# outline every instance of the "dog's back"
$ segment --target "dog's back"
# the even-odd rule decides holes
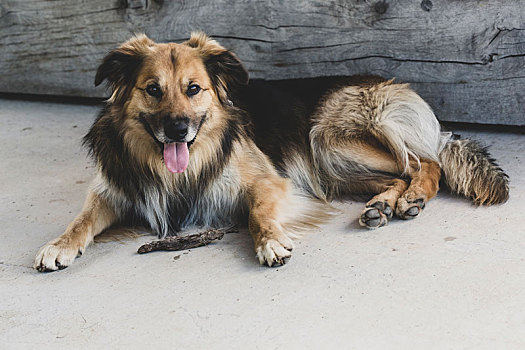
[[[351,194],[376,192],[372,183],[379,179],[383,181],[406,175],[411,161],[418,163],[420,158],[440,163],[445,172],[445,182],[449,188],[478,202],[497,203],[504,201],[508,196],[508,186],[506,177],[483,148],[467,140],[460,142],[465,147],[459,147],[458,141],[448,143],[451,134],[441,132],[439,125],[429,106],[405,84],[395,84],[377,76],[344,77],[308,79],[289,81],[255,81],[238,93],[237,103],[248,112],[253,125],[252,134],[258,147],[269,156],[281,174],[292,179],[297,187],[318,198],[329,199]],[[381,152],[391,152],[400,163],[397,168],[372,161]],[[489,186],[468,179],[468,174],[476,173],[476,166],[481,169],[474,179],[491,179]],[[359,159],[367,156],[371,158],[368,162]],[[477,159],[477,165],[471,164],[470,160]]]

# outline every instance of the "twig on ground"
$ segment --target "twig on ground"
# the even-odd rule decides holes
[[[138,252],[140,254],[149,253],[149,252],[162,250],[169,251],[176,251],[194,248],[206,245],[216,240],[222,239],[225,233],[229,233],[238,232],[238,230],[233,228],[227,229],[209,229],[199,233],[185,236],[175,237],[170,237],[145,244],[139,247]]]

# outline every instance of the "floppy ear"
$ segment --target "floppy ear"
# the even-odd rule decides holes
[[[144,58],[154,44],[146,35],[142,34],[134,37],[129,40],[116,49],[107,54],[98,68],[95,79],[95,86],[100,85],[105,79],[111,87],[113,92],[111,100],[119,99],[124,96],[124,92],[129,90],[135,82],[137,74]]]
[[[249,77],[247,71],[242,63],[233,52],[228,50],[201,32],[191,33],[190,39],[184,43],[189,46],[198,49],[203,60],[207,71],[214,86],[220,101],[224,104],[228,103],[229,95],[241,86],[248,84]]]

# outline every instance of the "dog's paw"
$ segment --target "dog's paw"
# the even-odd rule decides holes
[[[425,207],[425,202],[424,198],[419,198],[413,199],[408,196],[404,195],[398,199],[397,203],[396,212],[397,216],[405,220],[412,219],[418,216]]]
[[[280,266],[285,264],[291,257],[291,252],[293,249],[293,243],[291,239],[284,235],[280,236],[282,237],[276,238],[268,238],[270,239],[263,238],[259,244],[256,248],[256,253],[258,258],[261,265],[265,265],[266,264],[271,267]]]
[[[81,247],[76,247],[66,244],[53,241],[40,248],[40,249],[36,256],[33,267],[40,272],[47,272],[61,270],[71,265],[77,256],[82,255],[84,249]]]
[[[386,225],[393,215],[393,211],[390,205],[386,202],[378,201],[371,204],[368,204],[362,213],[359,220],[360,225],[368,228],[373,229]]]

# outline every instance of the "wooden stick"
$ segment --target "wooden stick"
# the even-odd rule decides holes
[[[236,229],[208,229],[208,230],[195,234],[177,237],[169,237],[164,239],[151,242],[140,246],[137,252],[141,254],[162,250],[169,251],[176,251],[194,248],[206,245],[216,240],[222,239],[225,233],[238,232]]]

